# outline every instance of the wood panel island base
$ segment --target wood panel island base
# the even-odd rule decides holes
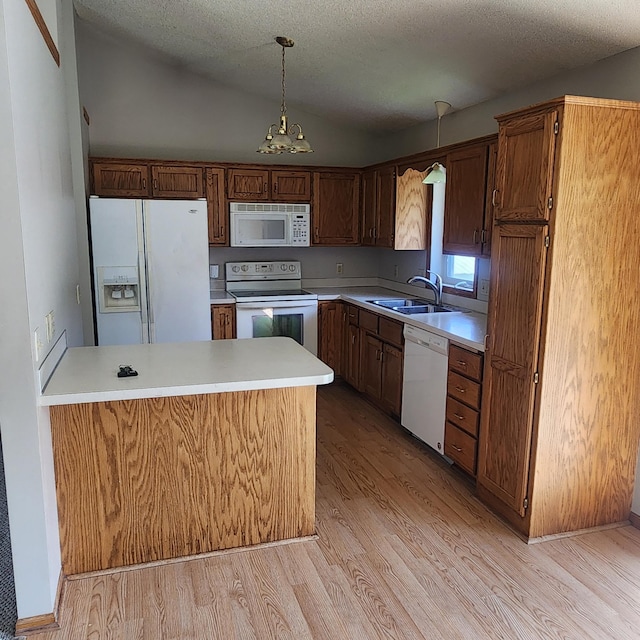
[[[294,342],[283,337],[249,340],[125,347],[87,347],[68,350],[44,394],[50,407],[63,574],[70,575],[312,535],[315,527],[315,385],[332,381],[332,371]],[[62,380],[75,367],[79,372],[91,361],[95,369],[110,372],[103,382],[119,389],[97,391],[99,377],[83,392],[86,402],[63,403]],[[127,361],[141,373],[137,378],[119,379],[115,376],[125,348]],[[175,386],[176,373],[186,362],[201,379]],[[160,397],[116,398],[128,394]],[[174,387],[166,384],[173,375]],[[197,393],[207,388],[214,393]]]

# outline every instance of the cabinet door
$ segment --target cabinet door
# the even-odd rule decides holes
[[[92,166],[93,176],[93,194],[100,196],[117,197],[130,197],[135,198],[146,197],[150,196],[149,181],[149,169],[146,164],[106,163],[95,162]]]
[[[211,305],[212,323],[212,335],[213,339],[230,339],[235,338],[236,333],[235,328],[235,305],[231,304],[217,304]]]
[[[359,327],[354,324],[348,323],[346,329],[346,342],[344,352],[345,359],[344,364],[344,374],[345,380],[357,390],[361,390],[360,375],[360,351],[361,335]]]
[[[336,375],[342,375],[342,364],[344,322],[344,314],[343,303],[336,301],[319,302],[319,334],[318,338],[319,352],[318,358],[333,369]]]
[[[229,242],[228,233],[228,214],[224,192],[224,168],[207,167],[205,171],[205,182],[208,216],[208,232],[210,245],[228,246]]]
[[[362,214],[361,237],[361,244],[369,246],[375,245],[376,218],[376,201],[377,173],[373,170],[363,172],[362,179]]]
[[[203,176],[203,170],[197,167],[177,166],[168,166],[154,165],[151,167],[152,179],[152,197],[159,198],[195,199],[204,197]]]
[[[394,244],[395,250],[411,250],[416,249],[425,250],[428,246],[427,239],[430,233],[432,190],[422,182],[426,174],[426,170],[420,171],[409,167],[402,174],[398,173],[396,185],[395,235]]]
[[[494,221],[494,209],[496,182],[498,147],[498,143],[494,142],[489,145],[488,155],[487,182],[484,223],[483,231],[481,236],[482,248],[482,256],[491,256],[491,245],[492,229]]]
[[[403,350],[389,344],[383,343],[381,394],[382,406],[392,414],[398,417],[401,415],[402,383],[403,375]]]
[[[396,170],[395,166],[382,168],[377,171],[376,206],[376,222],[375,245],[379,246],[392,248],[394,240],[395,222],[396,188]]]
[[[548,229],[541,225],[499,225],[494,228],[492,251],[491,292],[487,329],[488,339],[484,370],[478,477],[478,482],[521,516],[525,514],[524,501],[526,496],[531,453],[535,388],[534,377],[537,367],[540,337],[546,255],[545,239]]]
[[[269,169],[240,169],[232,168],[228,170],[227,198],[232,201],[241,200],[256,201],[269,200],[270,196],[269,179]]]
[[[289,171],[273,170],[271,173],[271,187],[272,199],[277,201],[306,202],[310,202],[311,198],[311,173],[307,171]]]
[[[555,126],[558,121],[558,111],[554,110],[550,112],[518,118],[500,125],[498,144],[497,184],[495,198],[495,219],[499,221],[546,221],[549,216],[549,204],[552,192],[553,167],[556,141]]]
[[[362,336],[361,351],[361,379],[362,391],[373,399],[378,400],[381,398],[382,376],[383,343],[377,338],[370,334],[365,332]]]
[[[487,144],[462,150],[448,154],[446,168],[447,173],[445,201],[443,252],[456,255],[480,256],[482,250],[481,239],[484,226],[484,216],[487,174]]]
[[[315,172],[314,177],[313,202],[313,243],[317,245],[359,245],[359,213],[360,173],[335,173]]]

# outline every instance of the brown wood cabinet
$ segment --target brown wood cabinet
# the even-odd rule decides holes
[[[342,376],[343,368],[344,334],[346,330],[344,304],[340,301],[320,301],[318,305],[318,358],[334,370],[335,376]]]
[[[235,304],[211,304],[212,326],[212,339],[229,339],[236,338]]]
[[[312,217],[313,237],[313,245],[358,245],[360,240],[359,233],[360,171],[335,173],[331,172],[314,172]]]
[[[140,198],[149,197],[151,193],[149,169],[147,164],[120,162],[116,163],[94,162],[92,166],[92,193],[99,196],[110,197],[125,197]]]
[[[491,278],[478,465],[478,495],[530,539],[627,521],[629,516],[640,436],[640,396],[640,368],[633,344],[640,319],[640,307],[634,283],[640,258],[640,223],[637,182],[640,148],[635,141],[640,128],[640,104],[569,96],[499,117],[498,190],[493,242]],[[611,170],[594,170],[594,158],[598,167]]]
[[[402,395],[403,363],[403,324],[376,313],[346,304],[347,310],[345,314],[347,338],[345,346],[345,380],[368,397],[383,410],[396,418],[400,418]]]
[[[229,200],[266,201],[307,202],[311,201],[311,173],[307,171],[274,170],[258,168],[253,169],[241,167],[228,169],[227,196]]]
[[[492,231],[495,215],[495,206],[494,201],[496,190],[497,166],[498,145],[496,141],[490,143],[488,149],[487,183],[484,220],[484,228],[481,236],[482,252],[482,256],[491,256],[491,251]]]
[[[226,200],[224,194],[224,169],[216,167],[207,167],[205,170],[205,192],[207,201],[208,219],[208,233],[210,245],[229,246],[229,220]]]
[[[456,255],[481,256],[483,252],[483,240],[486,235],[485,215],[488,161],[488,145],[484,143],[479,145],[474,145],[448,154],[446,162],[447,179],[446,184],[443,247],[445,253]]]
[[[480,419],[480,406],[483,360],[482,354],[451,344],[449,351],[449,355],[444,452],[457,465],[473,476],[476,472],[478,428]]]
[[[92,162],[93,193],[100,196],[111,197],[196,199],[204,197],[203,171],[201,167],[182,165],[168,165],[141,163],[117,162]]]
[[[394,242],[396,204],[396,186],[395,182],[396,172],[395,166],[388,166],[369,171],[363,174],[363,180],[362,193],[363,197],[362,220],[362,236],[361,241],[362,245],[388,247],[393,248]]]
[[[429,238],[432,200],[432,190],[422,182],[428,171],[409,167],[404,169],[400,168],[396,184],[395,232],[393,248],[397,250],[422,250],[429,249],[430,242]]]

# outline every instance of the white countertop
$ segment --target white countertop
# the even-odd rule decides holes
[[[301,386],[312,386],[330,383],[334,377],[331,369],[289,337],[140,345],[71,348],[66,351],[43,392],[39,402],[43,406],[226,392]],[[130,365],[140,375],[121,379],[116,375],[120,365]]]
[[[479,351],[484,351],[484,341],[486,330],[486,315],[476,312],[455,312],[407,315],[367,302],[369,300],[420,297],[414,294],[407,294],[379,287],[332,288],[306,288],[319,296],[318,300],[340,299],[396,320],[437,334],[463,346]],[[424,298],[431,300],[431,294],[427,293]]]
[[[210,290],[210,304],[224,304],[235,303],[236,299],[232,295],[228,294],[225,290]]]

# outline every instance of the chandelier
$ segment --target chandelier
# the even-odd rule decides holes
[[[257,150],[259,153],[272,154],[277,154],[285,152],[292,153],[308,153],[313,151],[309,143],[305,138],[300,124],[295,123],[290,126],[288,124],[286,112],[285,89],[285,49],[294,46],[294,41],[286,37],[279,36],[274,39],[282,48],[282,92],[280,124],[271,124],[265,139]],[[277,130],[275,134],[273,132],[275,128]],[[297,126],[297,136],[295,133]]]

